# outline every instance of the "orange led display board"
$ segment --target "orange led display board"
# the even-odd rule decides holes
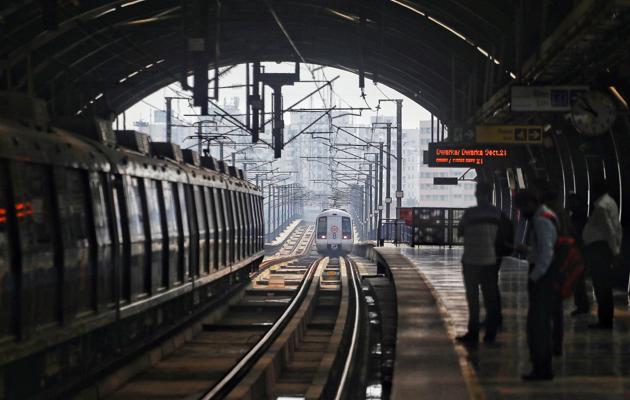
[[[510,153],[509,147],[505,146],[476,144],[436,143],[429,143],[427,155],[428,157],[427,163],[429,167],[459,167],[470,168],[482,166],[488,162],[495,160],[506,160]]]

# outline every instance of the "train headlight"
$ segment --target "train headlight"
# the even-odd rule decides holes
[[[326,239],[326,235],[322,235],[321,234],[320,239]]]
[[[343,235],[343,239],[350,239],[350,236],[348,235]]]

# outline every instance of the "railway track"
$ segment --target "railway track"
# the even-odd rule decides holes
[[[272,265],[294,260],[300,257],[306,256],[313,246],[315,239],[315,226],[311,224],[304,224],[297,227],[296,229],[281,247],[274,255],[266,256],[260,266],[260,270],[263,270]]]
[[[265,337],[220,381],[201,398],[205,400],[221,398],[232,399],[275,399],[279,398],[330,399],[342,399],[346,391],[356,352],[360,313],[359,283],[358,274],[347,259],[334,258],[330,259],[326,257],[315,260],[307,273],[313,276],[305,280],[294,301]]]
[[[350,361],[356,349],[357,323],[351,323],[351,318],[359,319],[359,291],[358,276],[347,259],[319,257],[314,251],[312,229],[306,228],[294,242],[288,255],[278,255],[252,281],[244,290],[227,301],[223,308],[204,318],[182,343],[172,345],[169,354],[165,354],[164,346],[149,352],[149,356],[161,352],[151,366],[141,371],[132,365],[100,384],[103,389],[101,398],[116,399],[161,398],[212,399],[217,398],[243,398],[242,393],[258,393],[252,398],[273,398],[298,395],[307,398],[341,398],[347,377],[352,365]],[[286,258],[296,260],[293,265],[286,265]],[[261,376],[266,386],[260,389]],[[347,333],[349,328],[353,329],[352,334]]]

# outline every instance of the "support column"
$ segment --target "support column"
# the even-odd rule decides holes
[[[172,103],[172,99],[171,97],[167,97],[165,98],[166,102],[166,114],[165,118],[166,126],[166,142],[170,143],[172,140]]]
[[[197,151],[199,156],[201,157],[202,153],[202,121],[199,121],[198,125],[197,136]]]
[[[267,233],[268,241],[271,242],[271,232],[273,232],[273,228],[271,225],[271,197],[272,199],[271,189],[272,187],[270,182],[268,189],[267,187],[267,193],[269,193],[267,196]]]
[[[402,132],[402,99],[396,100],[397,112],[397,185],[396,208],[396,218],[398,222],[400,218],[400,209],[402,205],[402,198],[398,196],[398,192],[402,192]],[[396,227],[396,243],[400,243],[400,228],[397,222]]]
[[[364,204],[363,211],[363,232],[364,240],[368,240],[367,234],[368,234],[368,215],[369,204],[368,206],[369,198],[369,192],[368,188],[369,188],[370,181],[369,177],[365,177],[365,186],[363,196],[364,201],[363,204]]]
[[[373,218],[372,189],[372,163],[369,164],[368,185],[368,217],[369,221],[368,228],[368,240],[371,233],[371,232],[373,228]]]
[[[391,194],[391,123],[387,123],[386,137],[387,159],[387,164],[386,168],[387,172],[386,177],[386,198],[390,199],[390,201],[386,203],[386,219],[390,219]]]
[[[379,181],[378,188],[379,186],[378,199],[378,210],[377,233],[377,245],[380,245],[381,235],[382,214],[383,202],[383,171],[384,167],[383,162],[384,153],[383,142],[381,142],[379,146]]]

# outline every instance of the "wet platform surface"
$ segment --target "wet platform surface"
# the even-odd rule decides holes
[[[394,368],[391,396],[393,400],[405,400],[421,398],[450,400],[466,398],[468,392],[467,381],[459,367],[459,358],[447,333],[448,327],[444,322],[439,305],[429,286],[419,276],[413,265],[394,248],[385,248],[377,250],[385,260],[395,283],[397,315],[396,320],[396,338]]]
[[[526,342],[525,327],[527,307],[526,276],[526,266],[515,261],[508,261],[501,267],[500,282],[504,322],[496,343],[491,345],[480,343],[478,349],[469,349],[452,342],[462,361],[462,370],[469,380],[470,398],[502,399],[630,399],[630,316],[625,293],[615,293],[615,328],[611,331],[588,330],[587,325],[596,321],[594,307],[590,315],[576,317],[569,316],[574,307],[572,298],[565,301],[565,335],[563,356],[553,358],[555,380],[545,382],[523,382],[520,377],[530,370],[529,356]],[[454,335],[466,333],[467,311],[460,263],[461,249],[422,248],[418,249],[400,248],[400,252],[415,265],[419,280],[425,280],[432,289],[446,319],[450,339],[454,340]]]

